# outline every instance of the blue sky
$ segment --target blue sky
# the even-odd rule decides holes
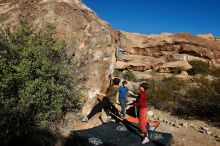
[[[82,0],[86,5],[95,11],[97,15],[109,23],[110,23],[113,28],[117,30],[122,30],[130,32],[136,32],[140,33],[147,34],[166,32],[176,33],[177,32],[190,32],[194,34],[208,33],[210,32],[216,36],[220,36],[220,0]]]

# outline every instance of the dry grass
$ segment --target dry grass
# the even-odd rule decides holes
[[[193,118],[216,122],[220,120],[220,84],[220,79],[214,80],[212,81],[203,77],[190,81],[184,81],[174,78],[156,81],[156,80],[148,80],[149,86],[149,95],[148,100],[149,104],[161,110],[168,111],[178,116],[189,118]]]

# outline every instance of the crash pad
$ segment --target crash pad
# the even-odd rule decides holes
[[[65,146],[167,146],[171,145],[172,137],[172,135],[168,133],[164,133],[153,131],[148,131],[150,142],[146,144],[141,144],[142,139],[138,125],[134,124],[125,120],[124,121],[117,123],[119,122],[112,122],[105,124],[100,125],[100,126],[89,129],[83,130],[73,131],[71,134],[72,140],[68,142],[67,142]]]
[[[154,130],[159,126],[160,121],[158,120],[153,120],[155,121],[151,120],[146,120],[146,124],[149,130],[150,128]],[[131,116],[128,115],[125,120],[127,120],[127,121],[132,123],[139,124],[139,119],[135,117]]]

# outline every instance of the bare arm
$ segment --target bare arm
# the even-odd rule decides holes
[[[98,95],[102,96],[106,96],[106,94],[102,93],[98,93]]]
[[[113,74],[111,74],[110,77],[111,80],[115,80],[113,79],[115,78]]]
[[[135,94],[131,91],[128,91],[128,93],[129,93],[133,96],[137,97],[139,96]]]

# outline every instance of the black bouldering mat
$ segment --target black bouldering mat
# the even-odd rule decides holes
[[[163,133],[152,131],[148,131],[150,140],[150,142],[146,144],[141,144],[142,139],[140,135],[139,127],[136,125],[132,124],[129,122],[124,121],[120,123],[113,122],[109,122],[111,123],[101,125],[97,127],[85,130],[73,131],[71,134],[72,138],[71,140],[67,142],[65,146],[167,146],[171,145],[172,137],[172,135],[167,133]]]

